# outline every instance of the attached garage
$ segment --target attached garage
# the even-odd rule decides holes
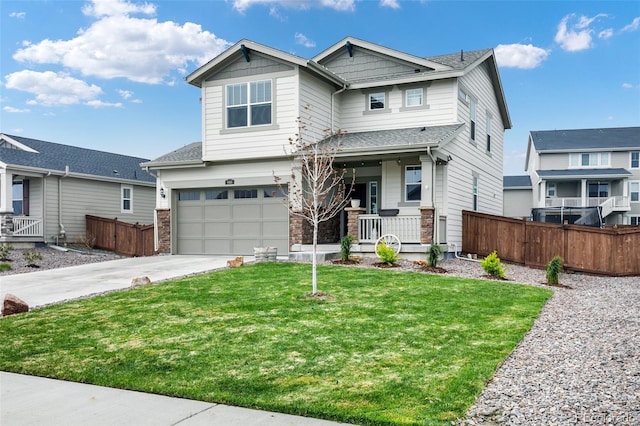
[[[176,252],[182,254],[253,255],[255,247],[277,247],[279,254],[288,254],[289,230],[288,209],[286,205],[286,195],[276,186],[259,187],[233,188],[180,189],[175,191],[177,212],[175,222],[177,229],[175,236]]]

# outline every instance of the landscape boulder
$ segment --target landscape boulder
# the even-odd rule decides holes
[[[12,294],[6,294],[3,304],[2,313],[3,316],[11,315],[30,311],[27,303],[16,296]]]
[[[143,286],[151,284],[151,282],[150,278],[146,276],[141,276],[143,277],[136,277],[132,279],[131,283],[131,287],[136,287]]]

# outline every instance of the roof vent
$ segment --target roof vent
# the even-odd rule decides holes
[[[461,48],[460,57],[460,61],[463,62],[464,62],[464,54],[462,49]]]

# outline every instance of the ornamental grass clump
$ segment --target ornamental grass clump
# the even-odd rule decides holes
[[[26,262],[28,267],[39,268],[39,266],[37,262],[42,260],[43,256],[38,252],[34,250],[30,250],[23,252],[23,256]]]
[[[392,265],[398,261],[399,257],[394,248],[389,246],[382,240],[376,250],[376,253],[383,264]]]
[[[10,244],[1,244],[0,247],[0,261],[6,262],[11,260],[9,257],[10,252],[13,250],[13,246]]]
[[[495,250],[481,261],[481,265],[485,272],[491,276],[497,278],[502,279],[506,279],[505,269],[500,259],[497,255],[497,253]]]
[[[559,285],[559,275],[562,270],[563,266],[563,260],[560,256],[556,256],[546,265],[546,279],[548,284],[555,285]]]

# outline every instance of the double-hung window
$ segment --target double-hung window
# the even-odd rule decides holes
[[[472,97],[470,99],[470,139],[473,141],[477,140],[476,139],[476,124],[477,104],[477,100]]]
[[[423,105],[423,88],[415,88],[413,89],[407,89],[405,92],[405,107],[417,107]]]
[[[421,187],[422,175],[421,166],[406,166],[405,171],[405,201],[409,202],[412,201],[421,201]]]
[[[385,109],[385,103],[386,99],[385,92],[381,92],[377,93],[372,93],[368,95],[368,98],[369,110],[374,110]]]
[[[271,80],[263,80],[247,83],[232,84],[226,86],[226,100],[227,128],[249,127],[253,126],[268,125],[272,123],[272,84]]]
[[[633,151],[635,152],[630,152],[630,168],[640,168],[640,151]]]
[[[604,167],[608,167],[610,163],[610,157],[608,152],[594,152],[592,153],[574,153],[570,154],[570,167],[575,168],[587,168]]]
[[[630,181],[629,184],[630,201],[633,202],[640,202],[640,181]]]
[[[15,181],[12,185],[12,201],[13,213],[16,217],[25,214],[23,209],[24,205],[23,196],[23,181]]]
[[[472,177],[472,209],[477,212],[479,205],[479,176],[474,174]]]
[[[132,204],[133,198],[133,188],[130,186],[121,186],[121,213],[133,213],[133,208]]]

